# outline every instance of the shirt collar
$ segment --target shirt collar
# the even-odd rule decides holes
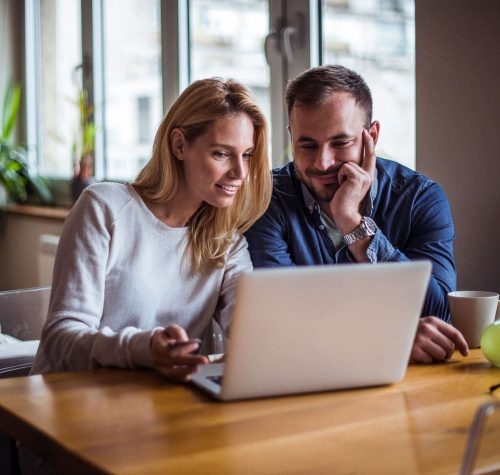
[[[378,173],[376,168],[375,168],[373,180],[370,190],[369,199],[367,200],[362,213],[365,216],[372,216],[374,202],[377,195],[378,189]],[[307,186],[301,181],[300,182],[304,202],[310,214],[316,213],[320,213],[320,208],[316,201],[309,190]]]

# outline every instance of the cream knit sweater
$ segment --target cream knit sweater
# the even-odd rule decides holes
[[[85,190],[67,218],[57,251],[49,310],[32,373],[84,369],[102,366],[131,367],[151,367],[150,339],[154,329],[175,323],[185,328],[190,337],[201,337],[213,316],[227,333],[239,273],[252,270],[245,237],[235,236],[224,267],[212,271],[206,275],[189,275],[185,252],[188,228],[170,228],[153,215],[130,184],[100,183],[91,186]]]

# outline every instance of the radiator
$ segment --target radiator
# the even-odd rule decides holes
[[[51,286],[55,256],[59,239],[60,236],[48,234],[42,234],[39,239],[38,266],[38,286],[42,287]]]

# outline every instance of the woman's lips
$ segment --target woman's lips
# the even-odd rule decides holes
[[[234,185],[227,185],[217,184],[216,186],[223,192],[228,195],[234,195],[237,191],[239,187]]]

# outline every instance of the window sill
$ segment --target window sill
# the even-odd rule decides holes
[[[57,220],[65,220],[71,208],[62,207],[58,207],[42,206],[30,205],[8,204],[5,209],[8,214],[20,215],[36,217],[41,218],[45,218]]]

